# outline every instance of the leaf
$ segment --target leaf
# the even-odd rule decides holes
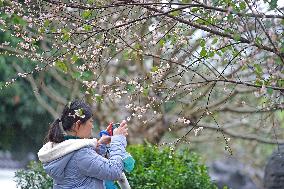
[[[214,17],[209,17],[207,20],[206,24],[209,25],[207,24],[211,25],[216,23],[216,19],[212,18]]]
[[[79,57],[75,55],[74,54],[71,58],[72,61],[75,62],[79,59]]]
[[[217,51],[216,54],[220,57],[222,57],[222,53],[219,51]]]
[[[50,21],[49,20],[45,20],[44,23],[44,27],[46,28],[50,25]]]
[[[225,28],[224,31],[224,33],[229,34],[227,33],[231,33],[232,30],[228,28]]]
[[[221,52],[225,53],[227,49],[228,48],[223,48],[222,47]]]
[[[79,57],[78,58],[75,63],[76,66],[79,66],[84,64],[85,63],[84,59],[83,59]]]
[[[245,10],[246,8],[246,3],[245,2],[241,2],[239,5],[241,10]]]
[[[123,53],[123,60],[129,60],[129,54],[128,50],[124,50]]]
[[[85,31],[91,31],[93,27],[93,26],[85,24],[84,23],[83,27]]]
[[[181,13],[181,11],[179,10],[175,11],[174,11],[169,14],[172,16],[176,16],[176,17],[180,15]]]
[[[147,87],[148,88],[144,88],[143,91],[144,96],[147,97],[149,94],[149,88]]]
[[[65,41],[68,41],[70,38],[70,34],[69,33],[65,33],[62,35],[62,39]]]
[[[72,74],[72,78],[77,79],[79,79],[81,76],[80,72],[73,72]]]
[[[271,0],[269,3],[270,9],[273,9],[277,8],[277,1],[279,0]]]
[[[284,87],[284,79],[281,79],[277,80],[277,85],[280,87]]]
[[[199,24],[205,24],[208,23],[203,20],[205,19],[202,19],[198,18],[195,22]]]
[[[205,48],[202,48],[201,53],[200,51],[200,56],[203,57],[205,57],[207,54],[207,52]]]
[[[212,45],[217,43],[218,42],[218,38],[214,38],[213,42],[212,40]]]
[[[85,19],[87,19],[91,17],[92,12],[89,10],[85,10],[84,12],[83,10],[82,17]]]
[[[84,80],[91,80],[93,75],[93,72],[89,70],[88,71],[84,71],[82,74],[82,77],[80,77]]]
[[[233,21],[234,18],[232,14],[229,14],[227,17],[228,21]]]
[[[255,40],[255,42],[257,45],[261,45],[262,41],[260,37],[256,37]]]
[[[240,10],[239,5],[238,7],[235,3],[230,5],[232,8],[232,12],[240,12]]]
[[[97,104],[98,103],[102,103],[103,101],[103,97],[101,95],[97,95],[97,93],[95,96]]]
[[[262,86],[263,85],[263,81],[259,79],[256,79],[254,83],[259,86]]]
[[[255,72],[260,78],[263,73],[263,71],[260,65],[258,64],[254,64]]]
[[[85,117],[84,112],[85,111],[81,108],[80,108],[76,110],[73,111],[75,111],[75,115],[79,117],[84,118]]]
[[[66,65],[63,61],[56,61],[55,66],[62,71],[66,73],[68,70],[67,66]]]
[[[62,28],[62,32],[64,34],[60,37],[64,40],[67,41],[69,40],[71,35],[70,34],[68,30],[64,28],[63,30]]]
[[[56,27],[52,28],[51,27],[50,32],[54,33],[57,32],[56,28],[54,28]]]
[[[159,43],[160,47],[163,47],[165,45],[166,41],[163,37],[162,39],[160,39]]]
[[[205,47],[205,43],[206,44],[204,39],[201,39],[200,41],[200,45],[201,47]]]
[[[267,89],[267,93],[270,95],[274,94],[273,93],[273,89],[268,87]]]
[[[128,90],[126,91],[133,92],[135,91],[135,86],[132,84],[127,84],[126,89]]]
[[[12,23],[17,24],[24,26],[28,24],[27,23],[25,20],[18,16],[14,14],[12,17]]]
[[[154,72],[158,71],[158,67],[157,66],[153,66],[151,69],[152,72]]]
[[[192,7],[191,12],[195,13],[199,11],[199,8],[193,8]]]
[[[239,41],[240,41],[241,37],[241,35],[237,33],[236,32],[233,36],[234,40]]]
[[[94,0],[87,0],[88,5],[89,4],[92,4],[96,1]]]
[[[242,72],[243,71],[248,69],[248,66],[247,65],[243,65],[241,68]]]
[[[136,43],[134,46],[134,49],[138,50],[142,49],[142,45],[140,43]]]
[[[176,102],[171,100],[172,101],[168,101],[164,103],[164,106],[165,112],[169,112],[176,106]]]
[[[212,58],[215,54],[215,52],[214,51],[210,51],[208,55],[208,56]]]

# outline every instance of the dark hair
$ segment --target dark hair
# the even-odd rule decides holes
[[[72,127],[74,123],[76,123],[80,119],[81,123],[85,123],[86,121],[92,117],[92,112],[91,108],[88,104],[81,100],[76,99],[66,105],[65,106],[62,112],[61,118],[56,119],[50,126],[49,129],[48,133],[46,137],[45,141],[48,141],[58,143],[64,141],[64,134],[63,130],[66,131],[71,130]],[[63,124],[62,125],[62,126],[59,125]]]

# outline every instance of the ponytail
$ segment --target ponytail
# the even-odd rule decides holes
[[[64,141],[64,135],[61,121],[60,119],[56,119],[50,126],[49,129],[46,139],[48,141],[56,143],[60,143],[60,142]]]

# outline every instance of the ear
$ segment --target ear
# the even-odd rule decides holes
[[[76,132],[79,131],[79,130],[81,126],[82,125],[80,120],[76,121],[74,125],[74,129]]]

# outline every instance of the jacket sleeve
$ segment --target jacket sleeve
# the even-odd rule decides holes
[[[96,152],[100,155],[104,157],[105,157],[107,152],[107,148],[106,144],[99,144],[97,148],[96,147]]]
[[[128,155],[125,149],[126,147],[126,140],[125,136],[121,135],[117,135],[112,137],[110,145],[110,157],[111,158],[107,159],[98,154],[94,149],[90,148],[83,148],[79,150],[76,154],[76,162],[79,170],[82,174],[90,177],[94,177],[101,180],[116,180],[121,178],[123,170],[123,163],[122,159],[123,159]]]

